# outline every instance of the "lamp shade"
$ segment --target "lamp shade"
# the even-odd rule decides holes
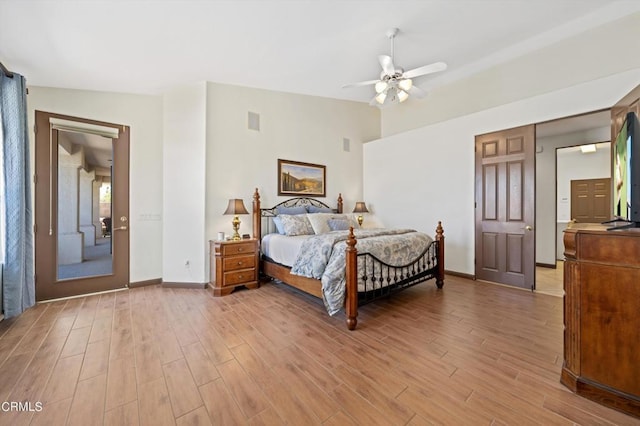
[[[242,199],[230,199],[226,210],[223,214],[226,215],[230,215],[249,214],[245,207]]]
[[[356,213],[364,213],[369,212],[365,204],[365,202],[356,202],[355,208],[354,208],[353,212]]]

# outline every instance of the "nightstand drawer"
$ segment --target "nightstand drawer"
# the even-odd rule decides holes
[[[228,257],[223,259],[223,265],[224,271],[232,271],[241,269],[254,268],[256,267],[255,260],[256,255],[252,254],[244,255],[232,257]]]
[[[222,256],[229,256],[241,254],[251,254],[255,253],[256,246],[255,242],[248,242],[244,243],[240,243],[226,244],[222,246]]]
[[[256,272],[255,268],[251,268],[253,269],[248,269],[231,272],[224,273],[224,282],[223,286],[235,285],[250,282],[256,280]]]

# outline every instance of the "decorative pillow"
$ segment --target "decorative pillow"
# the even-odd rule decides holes
[[[310,206],[307,207],[308,213],[333,213],[333,210],[329,208],[310,205]]]
[[[273,218],[273,222],[279,234],[284,235],[285,233],[284,226],[280,217],[277,216]]]
[[[277,215],[293,215],[306,214],[307,212],[305,206],[301,206],[289,207],[280,206],[276,208],[276,211]]]
[[[313,235],[314,231],[306,215],[279,215],[284,229],[284,234],[289,236],[302,235]]]
[[[331,231],[328,222],[331,219],[342,219],[346,220],[348,219],[346,215],[333,213],[315,213],[311,214],[307,214],[307,218],[308,218],[315,233],[316,234],[322,234],[327,233]]]
[[[333,231],[340,231],[349,230],[349,229],[351,225],[349,220],[347,219],[329,219],[328,221],[328,225],[332,232]]]

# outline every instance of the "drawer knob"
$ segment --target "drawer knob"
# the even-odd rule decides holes
[[[243,248],[238,248],[238,251],[243,251]]]
[[[240,261],[236,264],[241,265],[244,263],[241,261]]]

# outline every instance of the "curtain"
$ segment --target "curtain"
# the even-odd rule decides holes
[[[14,73],[12,79],[0,72],[0,115],[2,123],[3,143],[3,158],[2,171],[4,175],[4,191],[2,198],[4,202],[4,231],[3,235],[4,253],[3,300],[4,314],[6,318],[16,316],[35,304],[34,265],[33,232],[30,161],[27,116],[26,93],[26,82],[23,76]]]

